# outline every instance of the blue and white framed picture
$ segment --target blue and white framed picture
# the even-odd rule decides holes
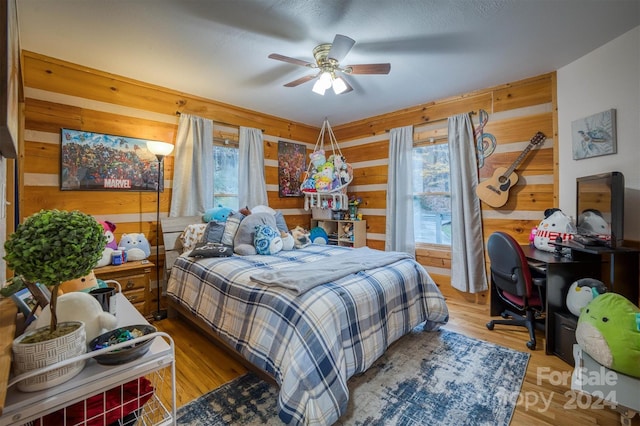
[[[22,313],[26,320],[27,325],[36,318],[35,311],[37,307],[37,301],[31,293],[28,288],[24,288],[14,293],[11,297],[14,302],[17,306],[20,312]],[[46,294],[50,293],[45,286],[38,284],[38,287]],[[32,316],[32,312],[34,313]]]
[[[571,122],[573,159],[577,160],[599,156],[613,154],[617,153],[616,124],[616,109],[611,109],[580,119]]]

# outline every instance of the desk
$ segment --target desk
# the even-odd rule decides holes
[[[556,314],[563,314],[568,312],[565,303],[567,293],[570,286],[573,282],[581,278],[600,276],[600,267],[599,263],[582,259],[578,260],[562,256],[558,257],[553,253],[540,250],[528,245],[523,245],[522,248],[527,259],[544,264],[546,269],[546,292],[545,309],[546,313],[545,328],[545,353],[549,355],[556,354],[573,366],[572,354],[565,356],[557,351],[561,348],[557,341],[560,336],[556,336]],[[491,301],[490,316],[499,316],[504,309],[504,307],[492,284],[490,297]]]

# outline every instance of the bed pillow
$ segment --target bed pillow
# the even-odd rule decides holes
[[[260,213],[253,213],[247,217],[241,222],[233,242],[234,252],[240,255],[253,255],[257,254],[254,244],[255,229],[257,225],[267,225],[274,229],[276,228],[276,221],[273,214],[266,212]]]
[[[221,243],[226,225],[226,222],[218,222],[213,220],[208,222],[202,237],[201,242],[217,243]]]
[[[234,242],[234,238],[237,232],[239,226],[241,222],[245,216],[238,212],[234,212],[226,219],[225,226],[221,241],[221,243],[228,246],[233,247]]]
[[[190,257],[204,258],[215,257],[225,257],[232,256],[233,252],[230,246],[225,246],[221,244],[217,243],[205,242],[197,243],[195,247],[188,255]]]
[[[207,223],[200,223],[198,224],[192,224],[187,226],[180,235],[179,238],[183,248],[183,253],[189,252],[195,248],[196,244],[202,240]]]
[[[282,213],[283,212],[277,211],[274,216],[275,218],[277,229],[282,232],[287,233],[289,232],[286,222]]]

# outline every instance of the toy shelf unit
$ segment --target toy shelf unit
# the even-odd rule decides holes
[[[311,228],[320,227],[327,233],[329,244],[356,248],[366,246],[366,220],[344,220],[322,219],[311,219]]]
[[[83,426],[130,425],[166,425],[175,424],[176,414],[175,359],[174,341],[165,332],[155,332],[102,350],[89,352],[42,369],[34,370],[17,377],[10,377],[4,408],[0,417],[0,426],[11,425],[79,425]],[[36,375],[82,359],[86,360],[86,365],[78,375],[65,382],[50,388],[34,392],[20,392],[14,385],[27,376]],[[147,352],[140,357],[125,363],[113,365],[99,364],[94,358],[112,350],[147,341],[153,340]],[[117,327],[148,324],[141,314],[122,293],[116,293],[116,307]]]

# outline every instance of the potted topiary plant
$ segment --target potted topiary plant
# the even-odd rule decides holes
[[[86,341],[83,323],[74,323],[69,327],[57,324],[56,305],[58,293],[58,286],[63,282],[87,275],[101,258],[106,242],[102,226],[91,216],[78,211],[43,210],[27,218],[5,242],[5,259],[8,267],[14,271],[14,286],[10,291],[15,290],[24,283],[30,290],[36,288],[36,282],[45,285],[51,289],[50,309],[51,313],[51,322],[49,327],[44,327],[18,337],[14,342],[14,365],[16,374],[50,365],[61,360],[57,350],[51,351],[54,357],[43,365],[20,366],[23,356],[18,351],[25,351],[23,345],[34,344],[44,341],[48,344],[51,339],[67,338],[66,344],[84,352],[86,351]],[[63,380],[56,378],[52,384],[57,384],[72,377],[84,367],[83,361],[81,365],[76,365],[73,374]],[[34,389],[31,385],[23,385],[21,390],[37,390],[51,386],[36,383]],[[80,335],[71,344],[66,336],[74,332]],[[46,381],[44,377],[36,376],[36,382]],[[33,363],[34,359],[27,359],[26,364]],[[33,348],[26,351],[33,353]],[[78,355],[74,353],[69,356]]]

